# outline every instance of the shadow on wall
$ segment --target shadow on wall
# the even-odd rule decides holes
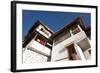
[[[59,53],[60,54],[66,51],[66,49],[64,48],[60,50]]]

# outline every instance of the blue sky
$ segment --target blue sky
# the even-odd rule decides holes
[[[30,29],[34,24],[37,20],[40,20],[52,30],[55,32],[56,32],[63,27],[68,24],[76,18],[80,16],[84,17],[83,18],[83,21],[86,27],[91,25],[91,14],[89,13],[82,13],[68,12],[60,12],[46,11],[41,11],[27,10],[23,10],[22,13],[22,17],[23,15],[22,20],[22,26],[23,24],[22,33],[23,38],[26,34],[27,36],[27,34]]]

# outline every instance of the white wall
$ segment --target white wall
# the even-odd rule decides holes
[[[48,56],[50,56],[50,51],[52,51],[48,48],[42,45],[33,39],[33,40],[25,47],[30,48],[37,51],[42,53]]]
[[[28,64],[33,64],[38,63],[47,62],[47,59],[49,59],[45,56],[31,50],[27,50],[27,48],[24,52],[23,50],[23,63]]]
[[[0,0],[0,26],[1,24],[0,31],[0,35],[1,33],[0,38],[0,45],[1,43],[0,48],[0,73],[11,73],[10,70],[10,52],[11,54],[10,49],[10,1],[12,0]],[[35,73],[67,73],[65,72],[70,73],[99,73],[100,71],[100,67],[97,68],[97,67],[95,68],[88,68],[74,69],[73,70],[71,69],[58,70],[46,71],[42,71],[34,72]],[[98,11],[99,15],[97,16],[100,16],[100,0],[30,0],[32,1],[51,2],[64,3],[81,4],[94,5],[98,4],[96,5],[99,5],[99,13]],[[99,44],[98,52],[99,52],[100,52],[100,45]],[[100,57],[99,57],[98,58],[99,60],[99,67],[100,65]],[[27,73],[33,73],[33,70],[32,72],[24,72]],[[99,37],[98,39],[99,41],[98,43],[100,43],[100,39]],[[99,34],[98,36],[100,37],[100,33],[97,34]],[[100,25],[98,25],[98,29],[100,26]],[[100,24],[100,20],[99,23],[97,24]],[[100,55],[100,53],[99,53],[98,53],[99,55],[100,56]],[[97,18],[100,19],[100,17]],[[100,31],[100,29],[97,30]],[[22,73],[24,73],[23,71]]]
[[[54,46],[52,52],[52,56],[51,60],[54,61],[67,57],[68,57],[68,52],[66,48],[64,48],[64,45],[57,45],[59,46]]]
[[[86,58],[86,59],[90,60],[91,59],[91,55],[90,55],[88,50],[87,50],[83,52],[85,53],[84,54]]]
[[[57,60],[63,58],[68,57],[68,52],[66,48],[65,50],[65,46],[66,46],[71,43],[74,42],[72,43],[77,42],[87,37],[86,36],[84,33],[84,31],[82,31],[78,33],[74,35],[73,35],[67,39],[54,46],[53,45],[52,54],[52,61]],[[64,50],[64,51],[63,52],[63,50]]]
[[[22,54],[23,54],[23,62],[24,64],[34,64],[34,63],[42,63],[42,62],[47,62],[48,57],[47,56],[50,56],[50,52],[51,50],[48,48],[42,45],[33,39],[28,44],[26,47],[22,49],[25,49]],[[27,48],[29,48],[28,50]],[[46,56],[45,56],[46,55]]]

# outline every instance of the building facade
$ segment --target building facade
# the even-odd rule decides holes
[[[32,63],[36,63],[43,62],[51,61],[51,57],[52,43],[53,43],[51,39],[49,38],[51,37],[53,33],[47,26],[43,25],[44,24],[40,21],[37,21],[33,26],[28,33],[28,34],[25,38],[23,42],[23,63],[30,63],[28,64]]]
[[[91,58],[91,46],[90,42],[91,36],[91,29],[89,28],[85,28],[84,23],[83,25],[82,17],[79,17],[74,20],[74,21],[67,25],[63,28],[57,32],[55,33],[41,22],[42,21],[37,21],[30,30],[25,38],[23,42],[23,63],[36,63],[43,62],[54,61],[52,62],[61,61],[78,60],[90,60]]]
[[[87,29],[85,28],[81,17],[78,18],[69,24],[53,35],[53,41],[52,56],[52,61],[61,61],[76,60],[87,60],[91,59],[91,49],[90,40],[90,36],[89,32],[90,34],[89,28]]]

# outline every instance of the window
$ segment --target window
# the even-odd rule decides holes
[[[41,31],[43,31],[43,28],[41,28]]]
[[[89,54],[91,54],[91,50],[88,50]]]
[[[41,31],[48,36],[50,36],[50,34],[48,30],[44,27],[41,25],[39,27],[40,32]]]
[[[41,37],[38,35],[35,40],[41,44],[44,45],[46,44],[46,40]]]
[[[50,43],[46,41],[47,40],[38,35],[35,40],[42,45],[43,45],[51,49],[52,48],[52,44],[50,44]]]

